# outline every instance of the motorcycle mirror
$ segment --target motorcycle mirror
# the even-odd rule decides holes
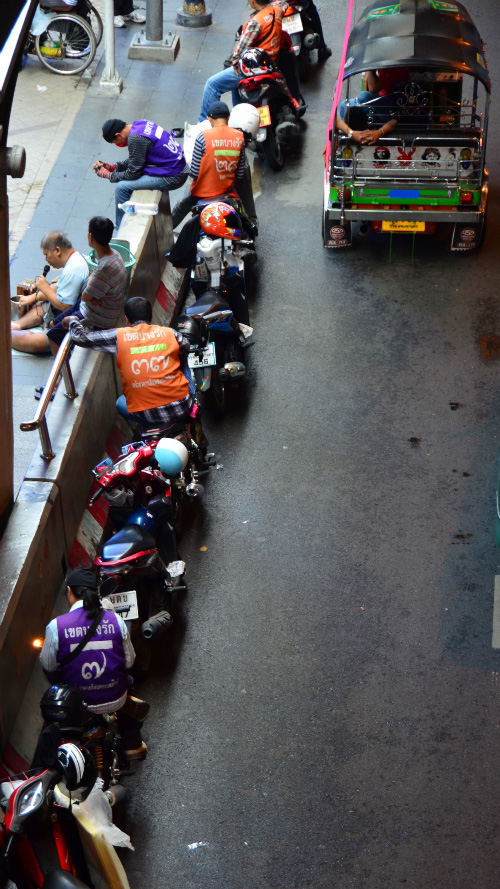
[[[115,593],[118,588],[118,582],[112,578],[108,578],[102,582],[99,588],[99,593],[102,599],[106,597]]]

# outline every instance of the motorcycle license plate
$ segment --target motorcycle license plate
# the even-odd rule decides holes
[[[204,348],[199,355],[194,352],[189,353],[188,358],[188,363],[191,368],[196,368],[215,365],[216,364],[215,349],[215,344],[210,341]]]
[[[303,31],[303,29],[300,12],[283,18],[282,23],[282,27],[288,34],[299,33]]]
[[[397,221],[382,221],[382,231],[387,232],[425,232],[425,222]]]
[[[137,592],[134,590],[110,594],[111,595],[104,597],[110,601],[115,609],[120,609],[116,612],[125,620],[133,620],[138,619],[139,616],[137,600]],[[128,609],[128,611],[121,609]]]
[[[269,106],[262,106],[258,108],[260,119],[260,126],[271,126],[271,115]]]

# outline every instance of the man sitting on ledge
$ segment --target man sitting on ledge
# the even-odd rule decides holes
[[[109,330],[86,332],[76,316],[67,316],[63,322],[64,327],[69,328],[72,340],[82,347],[110,353],[116,356],[124,394],[117,399],[116,406],[119,413],[126,419],[139,424],[142,431],[149,427],[161,427],[188,420],[193,403],[189,388],[187,361],[188,341],[175,330],[152,323],[152,306],[146,298],[136,297],[126,301],[124,308],[126,326]]]

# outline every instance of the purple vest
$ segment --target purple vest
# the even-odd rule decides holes
[[[79,687],[90,705],[100,705],[118,700],[127,691],[127,676],[122,634],[115,613],[106,611],[93,637],[81,652],[68,664],[62,668],[63,679],[66,683]],[[62,659],[76,647],[86,633],[92,622],[84,608],[79,607],[57,618],[58,644],[58,659]]]
[[[186,161],[181,147],[170,133],[152,121],[144,120],[138,120],[133,122],[129,135],[139,135],[147,137],[153,143],[147,154],[147,160],[143,170],[144,174],[155,176],[174,176],[182,172],[186,166]]]

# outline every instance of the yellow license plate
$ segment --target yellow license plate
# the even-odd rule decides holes
[[[425,232],[425,222],[397,221],[382,221],[382,231],[387,232]]]
[[[270,110],[269,106],[259,106],[260,126],[267,126],[271,125],[271,117]]]

